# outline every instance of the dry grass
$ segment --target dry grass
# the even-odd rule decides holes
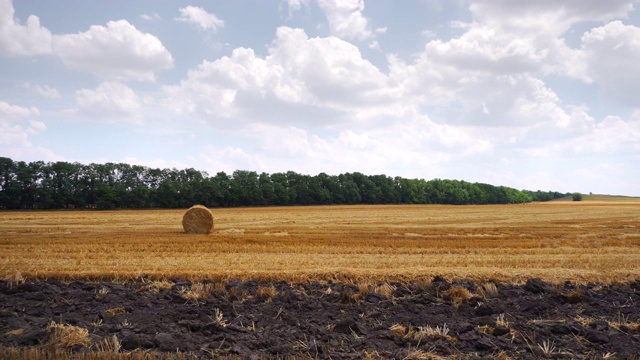
[[[195,281],[204,279],[223,280],[231,278],[298,282],[321,280],[380,283],[395,281],[421,281],[437,274],[450,278],[471,278],[482,282],[497,281],[519,282],[531,276],[554,282],[569,280],[581,283],[587,281],[608,282],[634,280],[640,276],[637,260],[640,256],[640,203],[555,202],[540,204],[489,206],[445,206],[423,205],[295,207],[215,209],[216,231],[207,236],[184,234],[181,224],[182,210],[26,212],[0,212],[0,275],[10,284],[18,284],[20,279],[10,279],[15,273],[26,279],[47,278],[123,281],[138,279],[144,273],[150,281],[178,277]],[[288,236],[264,235],[287,232]],[[228,229],[243,230],[231,234]]]
[[[53,359],[76,360],[182,360],[191,359],[194,357],[187,354],[181,353],[156,353],[144,351],[124,352],[106,351],[102,351],[82,353],[67,351],[51,351],[46,349],[36,348],[26,348],[0,347],[0,359],[7,360],[22,360],[26,359],[33,360],[49,360]],[[226,359],[241,359],[238,357],[225,357]],[[98,345],[98,349],[102,346],[114,346],[113,344],[105,345]]]
[[[457,307],[464,302],[472,298],[473,294],[467,289],[463,287],[458,286],[454,286],[445,292],[445,296],[451,301],[454,307]]]
[[[403,325],[399,324],[395,324],[391,326],[390,329],[396,336],[403,337],[407,334],[407,327]]]
[[[15,336],[23,334],[25,330],[21,328],[9,331],[8,331],[3,335],[7,336]]]
[[[19,285],[25,282],[25,279],[19,271],[16,271],[12,273],[9,273],[3,277],[3,280],[6,281],[8,287],[11,288],[14,286]]]
[[[207,298],[216,291],[220,288],[213,283],[203,283],[197,282],[188,287],[182,288],[180,291],[180,295],[185,299],[192,302],[197,304],[199,300],[205,299]]]
[[[158,280],[152,281],[149,283],[140,287],[137,291],[148,291],[154,293],[158,293],[162,289],[170,289],[175,285],[173,282],[163,279],[162,280]]]
[[[496,285],[494,283],[488,282],[489,283],[484,283],[479,286],[478,288],[478,292],[482,298],[488,299],[489,298],[495,297],[497,296],[499,292]]]
[[[625,327],[631,331],[638,331],[640,328],[640,321],[634,321],[630,320],[629,315],[625,315],[620,313],[618,313],[615,319],[607,321],[608,325],[618,330],[621,330],[621,327]]]
[[[222,327],[227,327],[228,325],[228,323],[223,319],[223,315],[219,308],[214,308],[214,317],[212,317],[212,320],[216,323]]]
[[[393,293],[396,289],[396,287],[385,282],[381,284],[374,287],[374,292],[378,294],[382,295],[388,298],[392,298],[393,297]]]
[[[50,332],[49,340],[46,345],[47,348],[53,351],[66,350],[78,346],[88,347],[92,344],[88,330],[85,328],[64,324],[52,322],[48,328],[49,334]]]
[[[450,339],[448,335],[450,330],[445,323],[441,328],[440,326],[432,327],[428,325],[423,327],[414,328],[413,326],[406,326],[399,324],[394,324],[389,328],[391,332],[400,337],[411,340],[421,342],[423,339],[431,337],[442,337]]]
[[[440,356],[431,352],[421,350],[417,349],[410,349],[407,354],[408,355],[402,359],[407,360],[444,360],[448,358],[441,356]]]
[[[509,322],[505,319],[505,315],[503,314],[499,314],[496,319],[496,326],[507,328],[509,328],[510,325]]]
[[[275,296],[277,295],[277,290],[273,285],[267,286],[259,285],[256,291],[256,297],[269,300]]]
[[[114,334],[111,338],[107,337],[100,342],[96,344],[96,352],[101,353],[119,353],[122,347],[118,337]]]
[[[567,301],[571,303],[577,303],[581,300],[583,296],[583,291],[579,288],[577,288],[572,290],[564,292],[560,295]]]
[[[126,307],[119,306],[121,307],[116,307],[107,309],[106,311],[109,315],[113,316],[125,313],[127,312],[125,308]]]

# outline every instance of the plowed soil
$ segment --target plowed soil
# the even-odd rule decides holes
[[[451,282],[436,276],[431,282],[351,285],[331,282],[294,284],[285,282],[263,283],[236,280],[208,285],[211,292],[201,299],[187,298],[185,291],[192,288],[192,283],[175,279],[165,288],[145,279],[122,284],[85,282],[31,281],[15,285],[0,280],[0,345],[5,348],[46,348],[51,345],[49,326],[52,322],[88,329],[92,346],[70,345],[66,350],[82,353],[95,350],[98,343],[115,335],[121,344],[121,352],[144,351],[163,353],[183,353],[189,357],[202,358],[230,355],[245,358],[286,358],[291,357],[333,359],[388,358],[392,359],[441,357],[465,359],[502,357],[520,359],[559,358],[585,359],[598,358],[639,359],[640,349],[640,282],[607,285],[593,284],[577,285],[569,282],[556,286],[533,278],[522,284],[497,284],[494,292],[489,285],[460,280]],[[469,290],[471,297],[465,298],[462,288]]]

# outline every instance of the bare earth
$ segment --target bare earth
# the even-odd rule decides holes
[[[155,288],[152,282],[137,282],[124,284],[73,282],[29,282],[9,288],[6,283],[0,283],[0,346],[7,348],[34,348],[81,353],[88,350],[99,351],[101,344],[116,338],[120,345],[118,353],[181,353],[186,358],[210,358],[216,356],[247,358],[396,359],[477,359],[481,358],[524,359],[556,358],[561,359],[637,359],[640,352],[640,282],[612,286],[563,284],[554,286],[532,279],[523,285],[496,284],[495,293],[482,292],[483,285],[461,280],[452,284],[439,277],[430,283],[390,283],[388,292],[373,285],[364,288],[340,283],[309,283],[292,285],[285,282],[267,283],[232,281],[223,284],[211,284],[215,290],[205,297],[189,300],[183,290],[193,288],[190,282],[177,282],[168,288]],[[81,345],[56,339],[49,328],[52,322],[88,330],[88,341]],[[473,295],[467,299],[455,299],[459,289],[468,289]]]

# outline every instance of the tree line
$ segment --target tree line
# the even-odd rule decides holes
[[[185,208],[198,204],[213,207],[358,204],[508,204],[550,200],[568,195],[557,192],[529,191],[480,183],[473,183],[457,180],[435,180],[411,179],[381,175],[365,175],[359,172],[330,175],[323,173],[313,176],[301,174],[292,171],[271,174],[252,171],[238,170],[230,174],[219,172],[215,176],[193,169],[160,169],[122,163],[88,164],[38,161],[32,162],[14,161],[10,158],[0,157],[0,209],[86,209]]]

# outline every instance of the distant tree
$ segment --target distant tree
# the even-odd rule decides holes
[[[231,175],[219,171],[214,177],[195,169],[154,169],[136,165],[110,163],[85,165],[77,163],[40,161],[28,163],[0,157],[0,209],[39,209],[88,208],[109,209],[158,207],[163,208],[185,208],[198,203],[212,207],[283,205],[368,204],[503,204],[550,200],[573,195],[574,202],[582,200],[582,194],[519,190],[512,188],[479,183],[470,183],[459,180],[434,179],[429,181],[382,175],[369,176],[358,172],[335,175],[320,174],[313,176],[292,172],[268,174],[238,169]]]
[[[578,192],[574,193],[573,192],[572,197],[573,201],[582,201],[583,199],[583,197],[581,193],[576,193]]]

